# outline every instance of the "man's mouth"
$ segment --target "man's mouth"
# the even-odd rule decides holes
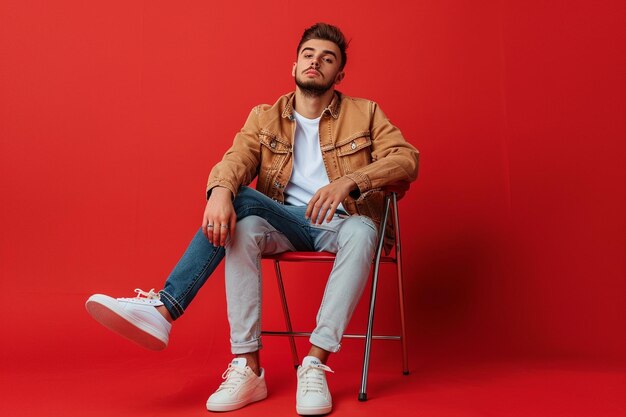
[[[310,68],[306,70],[305,69],[304,74],[309,74],[322,75],[319,71],[318,71],[314,69]]]

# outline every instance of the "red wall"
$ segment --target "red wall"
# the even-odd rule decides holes
[[[244,7],[233,3],[205,1],[31,1],[3,1],[0,6],[0,284],[4,293],[3,338],[1,357],[10,362],[25,355],[46,360],[53,351],[61,363],[98,348],[105,357],[128,347],[116,343],[87,317],[82,303],[94,291],[129,297],[135,287],[158,289],[201,221],[206,177],[255,103],[270,102],[294,87],[290,74],[296,45],[303,28],[321,19],[339,25],[352,40],[343,93],[375,99],[422,154],[420,178],[401,205],[412,347],[415,354],[457,356],[549,356],[623,360],[626,349],[625,314],[625,79],[625,7],[623,1],[407,1],[396,3],[349,0],[329,3],[251,2]],[[175,351],[227,349],[221,270],[176,328]],[[392,326],[392,311],[381,309],[380,327]],[[381,299],[390,298],[393,287],[386,286]],[[315,308],[301,314],[312,322]],[[295,280],[290,288],[303,289],[303,283]]]

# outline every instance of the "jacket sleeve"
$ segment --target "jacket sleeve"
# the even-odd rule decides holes
[[[235,137],[232,145],[229,150],[225,153],[221,161],[214,166],[209,175],[206,191],[207,199],[208,199],[213,188],[220,186],[230,190],[234,198],[239,190],[240,186],[249,184],[256,177],[258,167],[260,163],[260,156],[259,127],[258,118],[261,110],[261,106],[256,106],[250,113],[242,129]]]
[[[401,182],[413,182],[417,177],[419,158],[419,151],[404,139],[399,129],[390,122],[375,102],[370,102],[370,122],[371,151],[372,163],[346,175],[358,184],[358,191],[351,193],[354,198],[368,191]]]

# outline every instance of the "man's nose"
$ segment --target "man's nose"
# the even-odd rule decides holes
[[[319,67],[319,63],[317,58],[313,58],[311,62],[311,67],[317,68]]]

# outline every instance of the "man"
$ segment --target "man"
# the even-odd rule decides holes
[[[314,330],[310,338],[311,348],[297,372],[296,410],[300,415],[325,414],[332,410],[332,401],[324,373],[332,371],[326,364],[330,354],[339,350],[342,336],[367,280],[377,238],[377,229],[382,215],[383,187],[416,179],[419,154],[389,121],[374,102],[347,97],[334,89],[344,78],[347,41],[337,27],[319,23],[305,30],[297,49],[297,59],[291,71],[296,83],[296,91],[281,97],[275,104],[255,106],[231,147],[210,173],[207,188],[207,201],[201,227],[159,293],[136,290],[137,297],[115,299],[98,293],[88,299],[86,306],[91,315],[105,326],[149,349],[164,349],[167,344],[172,322],[181,315],[224,256],[227,300],[232,354],[236,355],[223,375],[225,380],[206,402],[209,411],[231,411],[267,397],[264,369],[260,365],[260,257],[265,254],[293,251],[330,251],[336,253],[336,261],[328,279]],[[246,187],[258,174],[257,191]]]

